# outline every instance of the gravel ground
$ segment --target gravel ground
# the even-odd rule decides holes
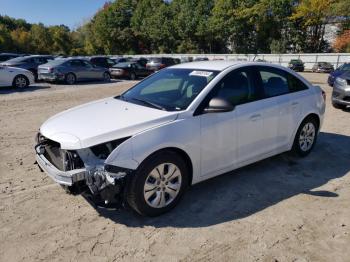
[[[48,117],[68,108],[93,100],[118,94],[131,86],[134,82],[93,83],[74,86],[39,84],[21,92],[14,92],[9,89],[0,89],[0,261],[211,261],[350,261],[350,111],[335,110],[330,104],[331,88],[326,86],[326,74],[303,73],[309,80],[321,86],[327,92],[327,109],[324,124],[317,145],[311,155],[304,159],[293,158],[287,154],[282,154],[197,185],[191,188],[177,208],[168,214],[155,218],[144,218],[126,210],[111,210],[95,208],[81,196],[68,195],[34,165],[33,138],[39,127]]]

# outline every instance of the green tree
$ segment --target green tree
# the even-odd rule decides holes
[[[33,48],[33,52],[32,53],[46,54],[51,53],[53,43],[51,35],[47,27],[46,28],[43,24],[39,23],[40,24],[33,24],[30,31],[30,35],[31,43]]]

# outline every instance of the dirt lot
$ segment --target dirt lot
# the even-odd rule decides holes
[[[117,94],[129,87],[133,82],[85,84],[73,87],[40,84],[21,92],[13,92],[8,89],[0,89],[0,261],[193,261],[350,261],[350,112],[335,110],[330,103],[331,88],[326,85],[326,75],[305,73],[306,78],[319,85],[327,92],[327,110],[324,125],[314,152],[303,160],[283,154],[194,186],[174,211],[157,218],[142,218],[129,211],[119,211],[93,208],[83,197],[68,195],[34,165],[33,138],[39,127],[48,117],[63,110],[92,100]]]

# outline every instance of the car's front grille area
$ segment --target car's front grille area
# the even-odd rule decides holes
[[[347,85],[350,85],[350,80],[348,78],[347,81]]]
[[[78,154],[74,151],[62,150],[59,143],[56,142],[49,139],[47,139],[40,135],[38,135],[38,141],[43,149],[42,152],[45,158],[58,169],[62,171],[69,171],[71,170],[84,168],[84,164]]]
[[[346,101],[350,102],[350,96],[347,96],[342,99],[345,101]]]

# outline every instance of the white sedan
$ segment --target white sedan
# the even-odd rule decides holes
[[[24,69],[13,67],[8,67],[0,65],[0,86],[3,87],[12,86],[16,88],[24,88],[29,86],[29,85],[34,83],[34,75],[29,71]]]
[[[325,109],[325,94],[319,86],[314,86],[298,74],[286,68],[271,64],[224,61],[209,61],[182,64],[164,69],[140,82],[121,95],[97,101],[71,109],[52,117],[42,125],[37,137],[36,158],[39,165],[56,182],[71,189],[76,186],[87,186],[93,195],[107,202],[120,201],[128,204],[141,215],[158,216],[174,207],[189,186],[221,174],[286,151],[292,151],[301,156],[307,156],[315,145],[323,120]]]

